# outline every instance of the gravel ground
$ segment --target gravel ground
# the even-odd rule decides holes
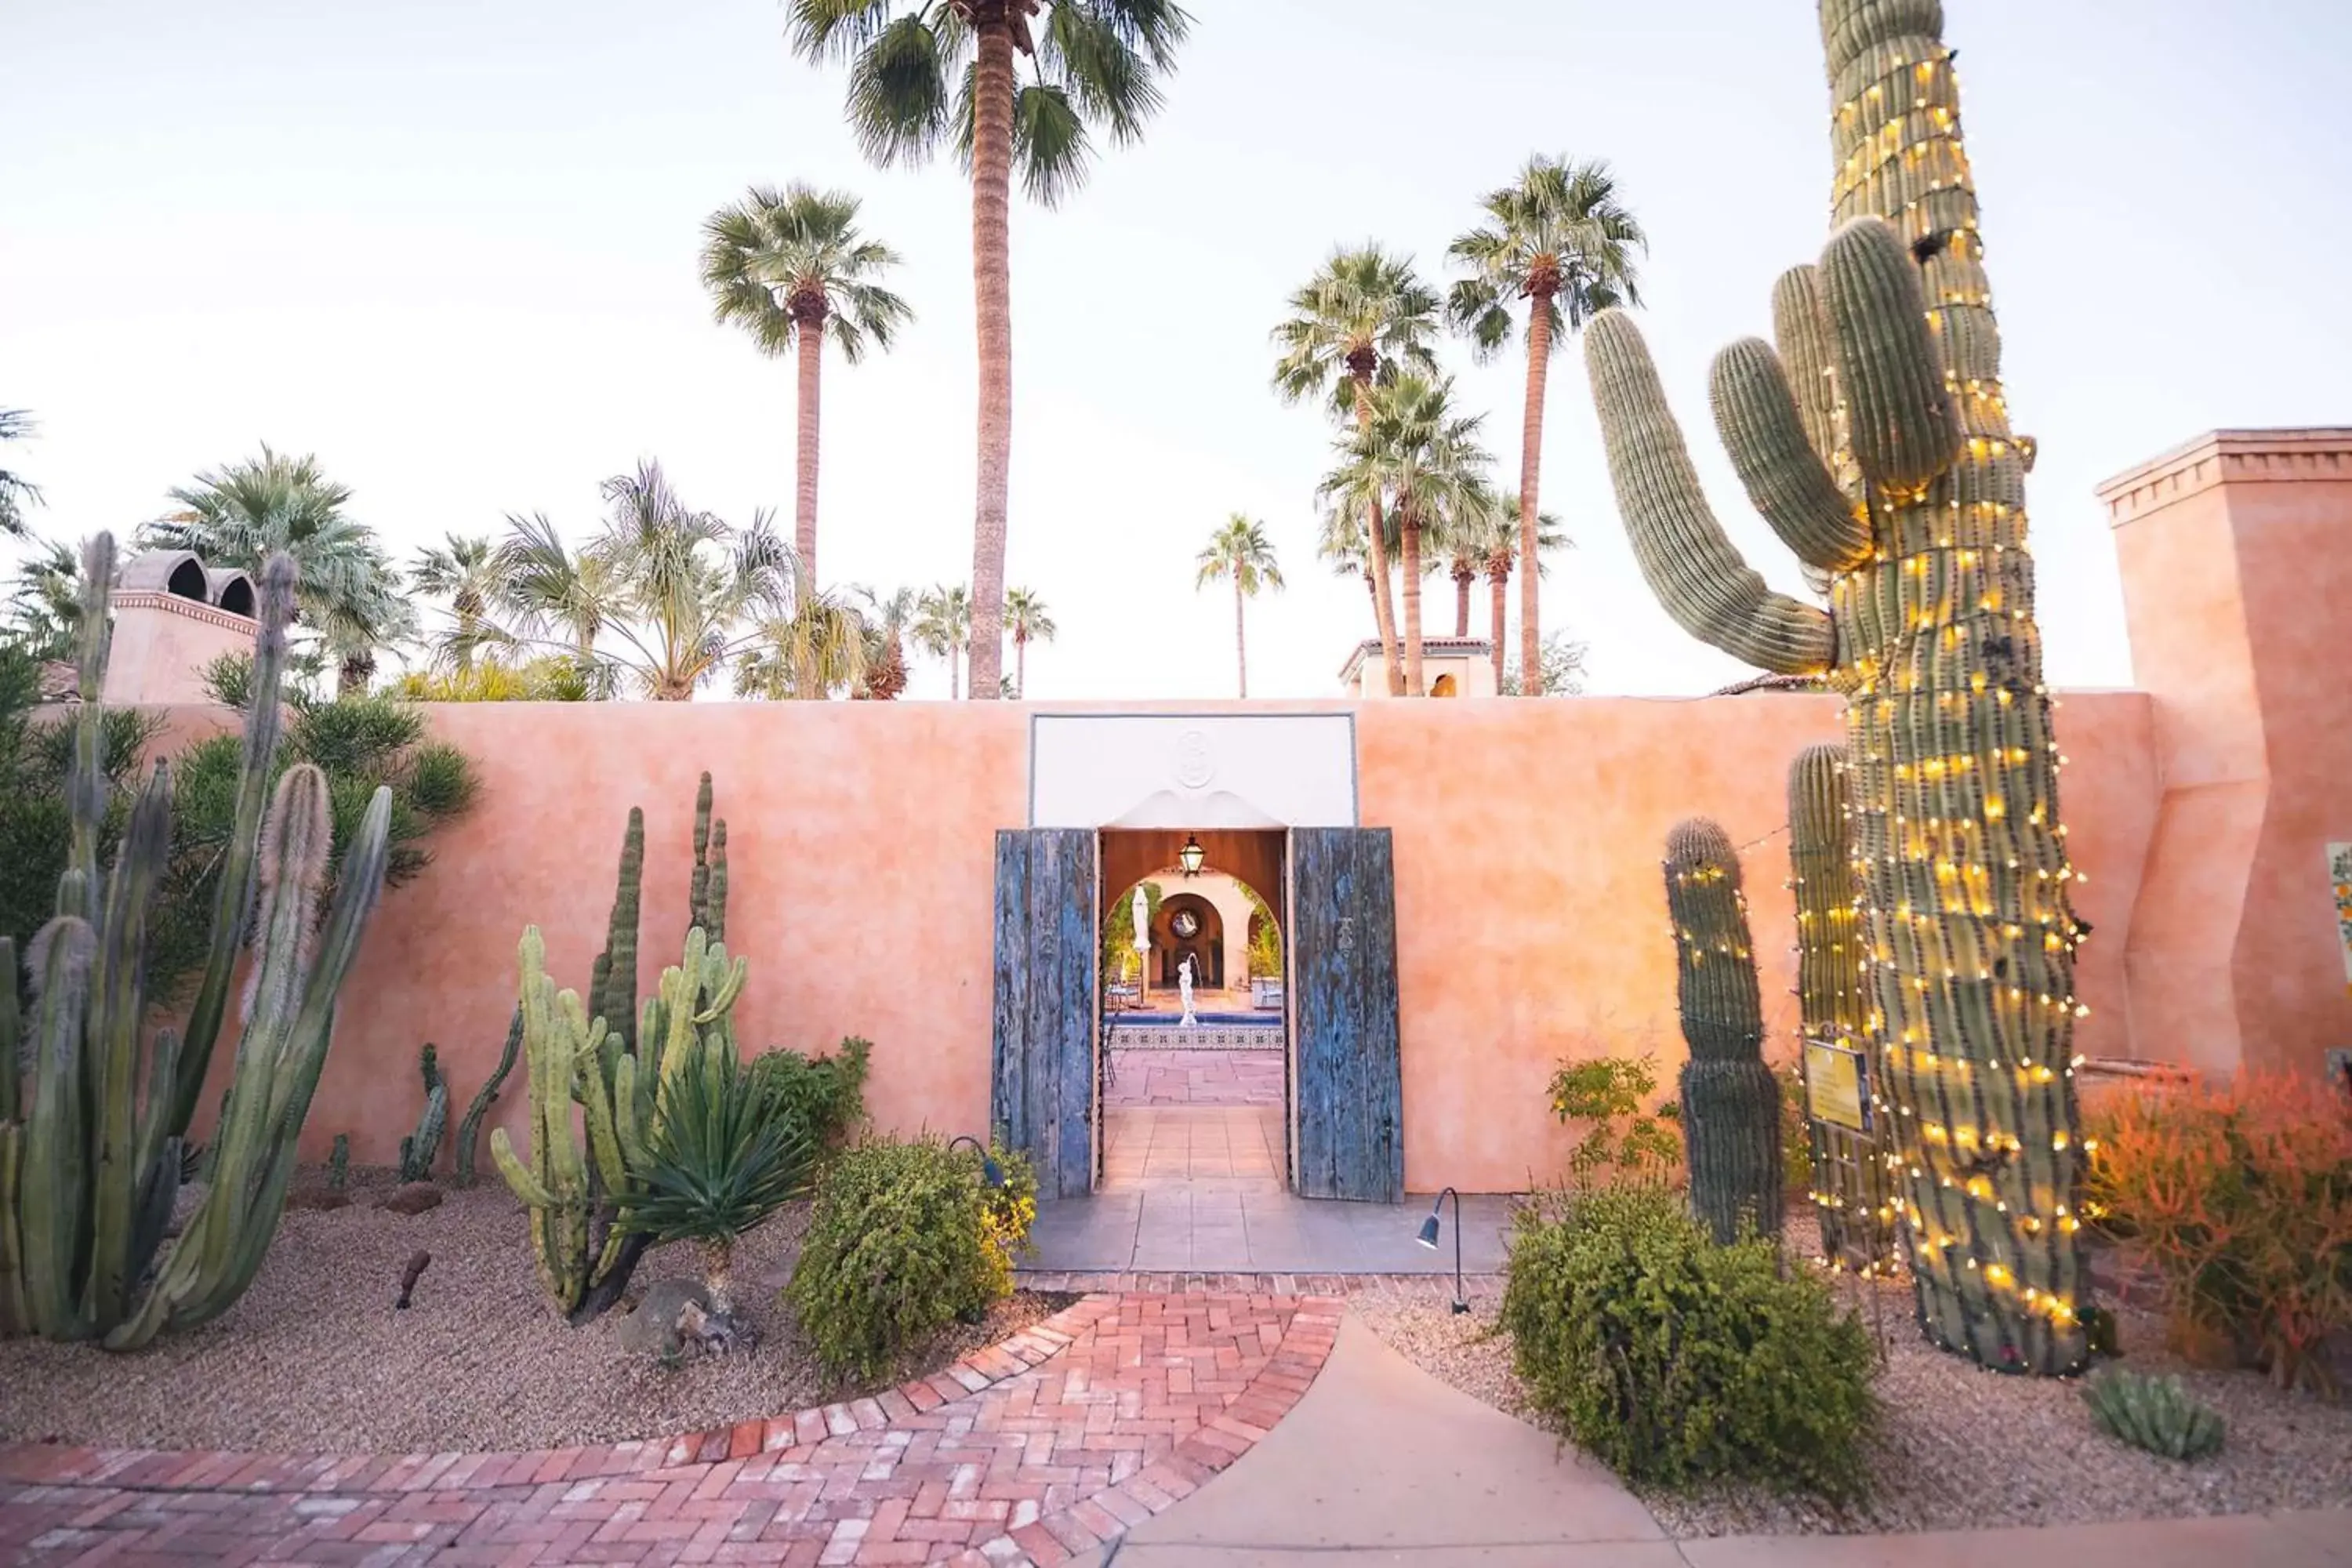
[[[1883,1311],[1888,1361],[1877,1384],[1887,1407],[1878,1498],[1868,1511],[1841,1517],[1814,1503],[1727,1487],[1677,1495],[1642,1494],[1669,1534],[1681,1538],[1740,1533],[1823,1533],[1979,1528],[2352,1506],[2352,1404],[2335,1406],[2277,1393],[2256,1373],[2192,1371],[2165,1351],[2160,1320],[2128,1309],[2120,1315],[2125,1366],[2147,1373],[2174,1373],[2226,1418],[2228,1439],[2220,1456],[2190,1465],[2168,1461],[2117,1443],[2095,1427],[2074,1383],[1990,1374],[1928,1345],[1916,1331],[1907,1281],[1879,1281],[1877,1303],[1861,1300],[1865,1321]],[[1390,1292],[1355,1298],[1350,1308],[1390,1344],[1440,1379],[1511,1414],[1528,1415],[1505,1336],[1491,1337],[1498,1299],[1474,1296],[1472,1316],[1449,1316],[1445,1290],[1419,1298]],[[1806,1257],[1813,1239],[1810,1218],[1790,1221],[1791,1250]]]
[[[537,1282],[522,1211],[497,1178],[413,1219],[370,1206],[389,1178],[354,1171],[352,1205],[331,1212],[290,1211],[251,1290],[223,1318],[131,1355],[22,1339],[0,1343],[0,1439],[198,1449],[324,1452],[512,1450],[664,1436],[794,1410],[852,1392],[824,1384],[778,1295],[806,1224],[805,1205],[794,1205],[738,1247],[734,1268],[736,1300],[761,1331],[757,1347],[724,1357],[693,1357],[673,1371],[622,1351],[610,1327],[619,1310],[575,1331],[552,1312]],[[1071,1299],[1024,1293],[999,1305],[986,1323],[956,1330],[887,1382],[928,1372],[1055,1311]],[[690,1247],[656,1248],[636,1269],[636,1285],[697,1270]],[[433,1254],[409,1311],[393,1310],[402,1265],[419,1247]]]

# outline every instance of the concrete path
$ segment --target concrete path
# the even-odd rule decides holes
[[[1649,1513],[1608,1471],[1541,1433],[1430,1378],[1352,1319],[1344,1321],[1323,1373],[1292,1412],[1244,1458],[1189,1498],[1076,1561],[1092,1568],[1334,1568],[1373,1563],[1406,1568],[2352,1568],[2352,1510],[1881,1536],[1759,1536],[1670,1542]]]

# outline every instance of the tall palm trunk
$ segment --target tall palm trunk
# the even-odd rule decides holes
[[[1453,574],[1456,592],[1456,620],[1454,637],[1458,639],[1466,639],[1469,636],[1470,605],[1475,572],[1465,568],[1457,567]]]
[[[814,588],[817,581],[817,528],[821,414],[821,372],[824,330],[828,308],[821,299],[811,307],[795,309],[798,364],[795,542],[804,576],[803,593]]]
[[[1418,517],[1409,509],[1401,512],[1403,627],[1406,694],[1414,697],[1425,697],[1422,615],[1422,528]]]
[[[1490,564],[1488,571],[1490,590],[1490,625],[1491,657],[1496,692],[1500,695],[1504,687],[1506,665],[1505,640],[1507,626],[1507,588],[1509,568],[1507,562],[1499,565]]]
[[[1000,696],[1004,556],[1006,548],[1012,403],[1009,262],[1009,211],[1014,83],[1014,47],[1004,0],[975,0],[971,19],[976,36],[975,100],[971,160],[973,258],[979,366],[977,482],[972,582],[971,689],[977,700]]]
[[[962,650],[957,646],[951,644],[948,655],[950,680],[950,700],[961,700],[960,668]]]
[[[1238,698],[1246,700],[1246,664],[1244,626],[1244,600],[1237,573],[1234,586],[1236,650],[1237,658]]]
[[[376,667],[375,654],[370,649],[360,649],[343,654],[338,663],[336,696],[338,700],[363,696],[371,684]]]
[[[1402,695],[1403,684],[1385,541],[1382,505],[1376,495],[1370,504],[1367,544],[1377,628],[1382,649],[1385,677],[1391,697]],[[1356,408],[1360,426],[1370,424],[1372,415],[1370,395],[1370,371],[1352,372],[1356,388]]]
[[[1013,689],[1016,697],[1024,700],[1026,695],[1025,672],[1025,650],[1028,638],[1024,636],[1016,635],[1014,641],[1016,666]]]
[[[1524,696],[1540,695],[1532,688],[1540,667],[1539,573],[1532,569],[1538,559],[1538,493],[1543,418],[1551,338],[1550,308],[1554,289],[1538,283],[1530,289],[1528,341],[1528,364],[1523,426],[1523,447],[1520,485],[1519,551],[1521,595],[1520,658]]]

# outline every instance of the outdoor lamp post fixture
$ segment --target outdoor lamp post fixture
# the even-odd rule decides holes
[[[1459,1192],[1450,1185],[1444,1188],[1438,1195],[1431,1213],[1422,1224],[1416,1238],[1419,1244],[1433,1250],[1437,1249],[1441,1230],[1440,1215],[1445,1199],[1450,1196],[1454,1200],[1455,1266],[1455,1296],[1451,1304],[1451,1312],[1456,1316],[1470,1312],[1464,1286],[1462,1226]]]
[[[1199,874],[1204,862],[1205,851],[1199,842],[1196,835],[1188,834],[1186,841],[1179,852],[1178,859],[1182,875],[1190,879]]]
[[[948,1150],[952,1152],[961,1145],[969,1144],[982,1156],[982,1182],[988,1189],[1000,1189],[1006,1184],[1003,1168],[987,1147],[971,1135],[960,1135],[949,1142]]]

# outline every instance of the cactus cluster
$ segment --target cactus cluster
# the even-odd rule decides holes
[[[625,1224],[677,1073],[712,1071],[718,1056],[738,1058],[730,1011],[748,973],[748,960],[732,958],[701,921],[723,921],[726,888],[725,823],[713,820],[711,777],[702,774],[698,793],[689,908],[696,920],[687,935],[680,964],[665,970],[654,994],[637,1002],[635,979],[645,829],[642,809],[630,810],[605,946],[593,967],[589,1004],[572,990],[559,991],[546,972],[543,942],[535,926],[522,937],[519,1027],[530,1099],[530,1161],[523,1162],[502,1128],[490,1132],[491,1154],[509,1186],[530,1209],[534,1256],[544,1289],[572,1322],[586,1322],[619,1300],[651,1237]]]
[[[420,1072],[425,1093],[425,1106],[415,1131],[403,1137],[399,1149],[398,1170],[401,1182],[412,1183],[430,1180],[446,1122],[449,1096],[446,1076],[438,1068],[436,1047],[428,1040],[420,1053]]]
[[[0,992],[0,1329],[130,1349],[222,1313],[248,1288],[274,1236],[295,1166],[296,1144],[329,1047],[335,1001],[383,880],[392,795],[379,788],[343,858],[331,906],[326,907],[331,812],[326,777],[309,764],[292,767],[269,789],[295,570],[282,555],[265,570],[235,830],[228,846],[208,965],[184,1032],[159,1027],[142,1045],[147,920],[171,851],[171,770],[159,763],[131,808],[110,869],[100,879],[97,847],[108,804],[99,742],[114,544],[102,533],[85,551],[79,668],[83,700],[68,774],[72,837],[55,914],[25,954],[36,983],[31,1017],[17,1016],[12,984]],[[205,1192],[173,1246],[163,1246],[182,1173],[183,1141],[226,1010],[230,970],[249,931],[251,956],[231,1081],[205,1165]],[[0,962],[14,967],[13,944],[0,940]]]
[[[2133,1447],[2175,1460],[2195,1460],[2220,1451],[2226,1433],[2221,1416],[2190,1394],[2177,1376],[2153,1377],[2115,1369],[2084,1380],[2080,1391],[2095,1424],[2111,1436]]]
[[[1749,339],[1718,356],[1712,379],[1715,420],[1744,486],[1771,528],[1829,590],[1829,611],[1767,591],[1710,512],[1640,332],[1621,310],[1595,317],[1585,347],[1620,508],[1650,587],[1685,630],[1771,671],[1821,674],[1845,697],[1854,858],[1863,883],[1869,1018],[1900,1169],[1898,1199],[1924,1333],[1991,1368],[2062,1374],[2083,1365],[2088,1279],[2075,1244],[2084,1152],[2072,1079],[2074,950],[2084,931],[2072,911],[2049,695],[2042,680],[2022,486],[2033,445],[2010,431],[1954,75],[1937,0],[1820,0],[1834,102],[1835,228],[1817,267],[1790,272],[1773,292],[1778,348]]]
[[[1870,1055],[1868,989],[1863,966],[1862,892],[1853,862],[1844,751],[1840,745],[1820,744],[1802,750],[1790,767],[1788,783],[1791,875],[1798,931],[1798,990],[1803,1038]],[[1890,1263],[1895,1226],[1885,1110],[1879,1107],[1864,1131],[1810,1117],[1811,1186],[1824,1255],[1837,1264],[1872,1272]]]
[[[1746,1230],[1777,1233],[1782,1212],[1780,1086],[1760,1055],[1763,1028],[1759,985],[1737,852],[1723,827],[1707,818],[1695,818],[1677,825],[1669,834],[1664,865],[1666,896],[1676,947],[1681,1023],[1690,1057],[1680,1076],[1682,1120],[1693,1211],[1727,1245]]]

